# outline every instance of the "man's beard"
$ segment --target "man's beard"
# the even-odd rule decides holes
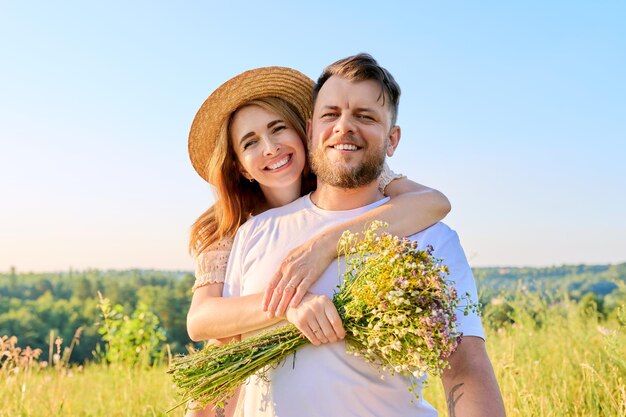
[[[323,148],[309,149],[309,158],[312,169],[320,182],[339,188],[352,189],[366,185],[378,179],[382,171],[384,165],[386,154],[386,145],[378,152],[373,150],[366,153],[364,161],[356,167],[350,168],[344,166],[340,164],[333,164],[327,159]]]

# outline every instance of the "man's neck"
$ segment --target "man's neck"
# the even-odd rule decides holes
[[[340,188],[325,184],[318,181],[317,188],[311,195],[312,202],[319,208],[332,211],[349,210],[365,206],[373,203],[383,198],[383,194],[379,190],[377,180],[371,183],[362,187],[351,189]]]

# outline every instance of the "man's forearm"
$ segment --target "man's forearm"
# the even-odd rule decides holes
[[[442,377],[449,417],[505,417],[505,411],[501,395],[494,372],[484,347],[482,339],[474,337],[466,337],[462,342],[457,351],[450,358],[451,369],[445,370]]]
[[[475,380],[471,378],[463,382],[459,381],[454,385],[446,389],[446,400],[449,417],[505,417],[505,412],[500,393],[497,384],[487,380]]]

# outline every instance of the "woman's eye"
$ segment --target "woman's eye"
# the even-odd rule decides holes
[[[277,127],[276,125],[272,132],[275,133],[279,132],[287,128],[285,125],[278,125]]]
[[[243,148],[244,150],[248,149],[248,148],[253,145],[258,141],[254,140],[250,140],[245,142],[244,141]]]

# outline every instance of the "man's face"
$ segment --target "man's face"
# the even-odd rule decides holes
[[[340,76],[333,76],[328,79],[319,92],[315,105],[312,118],[307,130],[309,142],[309,155],[312,168],[321,182],[340,188],[355,188],[366,185],[376,180],[381,172],[386,155],[392,156],[400,137],[400,129],[396,126],[391,127],[391,117],[389,107],[383,104],[380,85],[375,81],[371,80],[352,82]]]

